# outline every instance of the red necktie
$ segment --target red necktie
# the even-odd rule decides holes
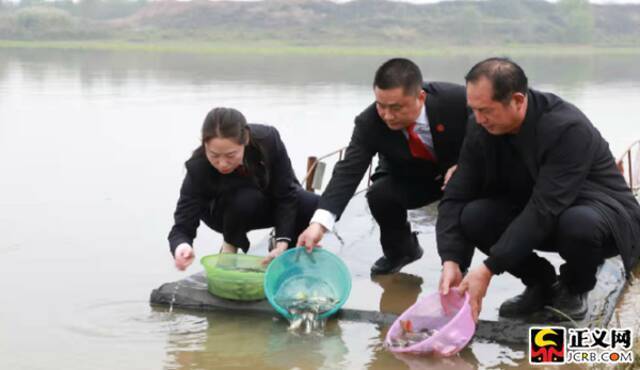
[[[408,141],[411,154],[416,158],[418,158],[431,161],[435,161],[433,156],[426,146],[414,130],[416,123],[414,123],[407,127],[408,136]]]

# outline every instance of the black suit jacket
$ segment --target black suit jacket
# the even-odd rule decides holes
[[[255,180],[249,177],[240,175],[237,171],[226,175],[221,174],[210,164],[203,151],[199,151],[184,164],[187,171],[180,191],[180,195],[174,215],[175,222],[168,237],[172,254],[178,245],[184,242],[192,245],[200,219],[213,213],[213,209],[224,195],[232,193],[236,189],[242,187],[254,187],[259,188]],[[285,147],[276,129],[270,126],[255,124],[249,124],[252,137],[255,142],[262,147],[266,160],[261,163],[261,168],[268,172],[269,182],[263,192],[269,199],[274,208],[274,219],[276,234],[276,238],[285,237],[294,240],[294,231],[297,208],[297,195],[302,189],[294,173]]]
[[[374,156],[379,155],[379,165],[373,178],[383,172],[415,181],[439,181],[448,168],[455,164],[463,141],[468,116],[465,87],[459,85],[441,82],[424,83],[423,88],[427,95],[425,105],[428,120],[433,139],[437,163],[414,158],[410,152],[407,139],[401,130],[396,131],[389,129],[377,112],[375,102],[356,117],[354,130],[344,158],[336,164],[332,177],[320,200],[319,208],[328,210],[339,218],[356,189]]]
[[[491,256],[484,262],[496,274],[516,265],[550,236],[561,213],[570,206],[577,203],[593,206],[601,213],[612,230],[614,239],[628,272],[636,262],[640,253],[640,207],[617,168],[608,144],[584,114],[573,105],[552,94],[530,90],[528,94],[528,106],[524,122],[514,141],[528,171],[535,183],[531,196],[521,213],[514,219],[491,250]],[[448,184],[439,207],[439,214],[436,228],[439,253],[443,261],[450,260],[457,262],[464,268],[469,264],[473,248],[461,233],[459,222],[461,209],[469,202],[475,199],[499,196],[497,177],[496,142],[499,138],[490,134],[471,118],[469,127],[456,172]]]

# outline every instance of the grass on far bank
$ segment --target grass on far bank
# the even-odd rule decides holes
[[[602,46],[546,44],[536,45],[459,46],[415,45],[400,46],[336,45],[297,45],[279,41],[223,42],[189,41],[139,41],[117,40],[81,40],[59,41],[15,40],[0,40],[0,48],[31,49],[87,50],[153,52],[164,53],[209,54],[284,55],[320,55],[371,56],[394,55],[429,56],[500,54],[507,54],[517,56],[539,56],[552,55],[556,56],[603,55],[640,55],[640,46],[634,47],[606,47]]]

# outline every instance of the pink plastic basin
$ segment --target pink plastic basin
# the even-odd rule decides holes
[[[404,353],[435,354],[442,356],[450,356],[456,354],[465,347],[472,337],[475,331],[475,323],[472,317],[471,312],[468,293],[462,295],[452,289],[446,296],[442,296],[438,293],[428,295],[420,299],[397,318],[387,333],[385,344],[392,352]],[[401,321],[411,320],[412,331],[419,331],[425,329],[435,329],[436,333],[422,341],[406,347],[391,347],[391,339],[396,338],[402,334]]]

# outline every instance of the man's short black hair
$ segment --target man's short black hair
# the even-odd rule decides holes
[[[493,100],[506,103],[510,100],[512,94],[516,92],[527,94],[528,86],[528,80],[522,68],[517,64],[508,58],[493,57],[482,61],[473,66],[465,77],[466,82],[476,83],[482,77],[486,78],[491,82],[493,89]]]
[[[395,58],[387,61],[378,68],[375,75],[373,86],[383,90],[387,90],[402,87],[405,95],[418,95],[422,88],[423,81],[421,72],[418,66],[413,62],[407,59],[401,58]]]

